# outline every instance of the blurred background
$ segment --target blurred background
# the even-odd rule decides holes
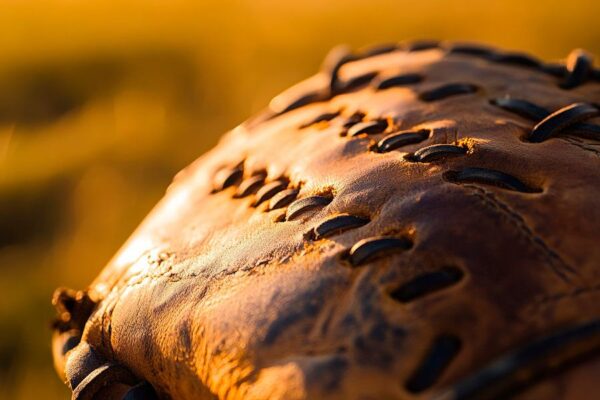
[[[65,1],[3,0],[0,11],[0,399],[67,399],[70,394],[53,372],[50,350],[51,293],[58,285],[84,289],[161,196],[174,173],[214,145],[221,134],[267,104],[281,90],[315,72],[329,47],[344,42],[355,47],[414,38],[477,40],[516,50],[524,50],[547,59],[563,58],[573,47],[582,47],[600,55],[600,3],[596,0],[542,1],[506,0],[499,1],[385,0],[276,0],[128,1]]]

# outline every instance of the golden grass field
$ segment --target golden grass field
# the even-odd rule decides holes
[[[477,40],[512,49],[527,51],[547,59],[563,58],[575,46],[600,54],[600,4],[597,0],[485,1],[302,0],[294,2],[282,0],[126,1],[59,1],[5,0],[0,6],[0,294],[0,399],[66,399],[70,394],[53,372],[50,350],[51,293],[58,285],[84,289],[163,193],[173,174],[212,146],[224,132],[267,104],[270,98],[288,86],[316,71],[325,53],[332,46],[343,42],[355,47],[414,38]]]

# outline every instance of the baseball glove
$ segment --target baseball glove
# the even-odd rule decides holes
[[[546,63],[530,56],[468,44],[419,42],[377,47],[356,54],[338,47],[327,58],[320,73],[277,96],[265,111],[226,134],[217,147],[177,174],[164,198],[86,291],[57,290],[53,301],[59,312],[54,331],[53,350],[57,371],[73,391],[73,399],[498,399],[587,399],[600,391],[600,129],[600,74],[585,51],[573,51],[564,63]]]

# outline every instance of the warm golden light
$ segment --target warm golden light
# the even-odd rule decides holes
[[[285,88],[315,72],[328,48],[343,42],[354,47],[413,38],[462,39],[481,41],[509,49],[524,50],[547,59],[563,58],[575,45],[600,55],[600,4],[597,0],[545,1],[458,1],[422,0],[417,2],[384,0],[222,1],[27,1],[3,1],[0,12],[0,294],[0,399],[63,399],[69,396],[67,388],[54,376],[47,323],[54,316],[49,301],[55,286],[86,287],[162,195],[175,173],[215,143],[220,135],[269,103],[271,98]],[[130,244],[117,262],[127,264],[142,254],[151,245],[142,239]],[[184,190],[169,207],[177,213],[177,201],[186,201],[188,194]]]

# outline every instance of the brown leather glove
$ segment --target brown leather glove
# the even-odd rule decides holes
[[[201,399],[487,399],[513,396],[524,399],[588,399],[600,390],[600,184],[600,127],[594,119],[600,114],[600,75],[585,52],[573,51],[565,64],[546,64],[528,56],[469,45],[422,42],[382,47],[356,54],[337,48],[327,59],[321,72],[275,98],[267,110],[228,133],[216,148],[179,173],[164,198],[86,291],[57,290],[54,301],[59,310],[54,339],[56,367],[78,399],[128,398]]]

